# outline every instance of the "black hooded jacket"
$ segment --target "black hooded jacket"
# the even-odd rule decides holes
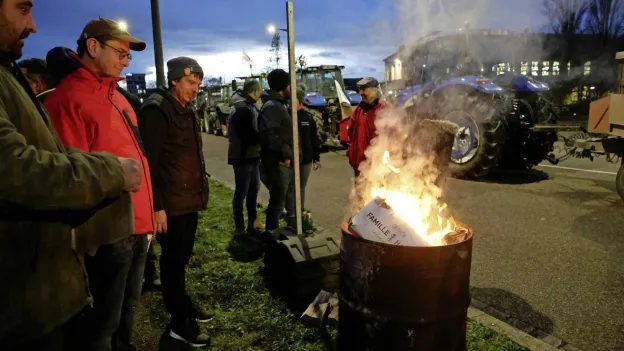
[[[277,164],[286,160],[293,160],[293,148],[292,119],[286,106],[287,101],[277,92],[273,90],[265,90],[261,98],[263,105],[259,115],[258,126],[261,148],[261,156],[264,164]]]
[[[258,118],[259,112],[252,97],[240,90],[237,90],[230,100],[231,109],[228,124],[228,137],[229,141],[228,156],[228,164],[238,164],[250,162],[254,162],[260,159],[260,139],[258,131]]]

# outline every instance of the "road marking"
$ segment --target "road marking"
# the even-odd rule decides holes
[[[591,170],[578,168],[568,167],[550,165],[546,165],[540,164],[537,166],[542,167],[556,168],[560,169],[571,170],[587,172],[605,174],[613,175],[617,175],[617,172],[613,172],[596,170]]]

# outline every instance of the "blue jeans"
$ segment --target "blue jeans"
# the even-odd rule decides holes
[[[235,179],[235,188],[232,205],[235,225],[237,230],[245,230],[245,225],[243,209],[243,203],[246,202],[248,218],[248,224],[247,228],[251,229],[255,220],[257,219],[257,199],[260,188],[260,182],[259,161],[253,161],[249,163],[239,164],[233,164]]]
[[[133,235],[134,239],[132,261],[127,278],[122,306],[120,322],[117,330],[113,338],[113,350],[122,351],[134,351],[137,349],[131,343],[132,338],[135,312],[137,306],[141,295],[144,270],[148,249],[149,242],[146,235]]]
[[[85,263],[94,300],[93,308],[87,307],[68,323],[68,330],[65,339],[65,350],[77,351],[88,350],[98,351],[123,350],[132,350],[136,349],[130,344],[134,319],[134,312],[140,297],[145,260],[147,253],[147,235],[132,235],[117,242],[110,244],[101,245],[94,256],[85,256]]]

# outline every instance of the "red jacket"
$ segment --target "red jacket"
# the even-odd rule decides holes
[[[378,113],[383,107],[383,102],[378,102],[370,109],[366,111],[360,106],[356,107],[351,117],[351,122],[348,130],[350,142],[347,152],[348,159],[351,166],[357,175],[359,173],[358,169],[361,162],[363,162],[366,158],[364,153],[370,144],[371,140],[376,136],[376,132],[375,121]]]
[[[83,63],[74,53],[69,54],[83,66],[65,76],[55,90],[48,95],[44,104],[50,115],[56,130],[62,142],[66,147],[77,148],[90,152],[103,151],[108,151],[120,157],[132,158],[141,161],[143,168],[143,175],[140,190],[132,194],[135,222],[135,234],[144,234],[153,233],[155,220],[153,210],[153,201],[148,163],[134,134],[132,127],[138,131],[136,114],[130,104],[121,93],[117,91],[118,83],[122,78],[100,77]]]

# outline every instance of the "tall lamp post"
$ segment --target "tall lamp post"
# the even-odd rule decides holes
[[[162,38],[160,21],[159,0],[150,0],[151,2],[152,25],[153,29],[153,34],[154,48],[156,71],[157,87],[164,87],[165,85],[164,63],[163,54]]]
[[[294,40],[294,5],[292,1],[287,1],[286,5],[287,25],[287,29],[277,28],[272,24],[267,25],[267,31],[271,34],[275,34],[278,30],[287,32],[289,69],[290,77],[290,81],[291,99],[290,99],[293,130],[293,144],[295,185],[295,200],[296,222],[296,232],[298,235],[302,234],[302,218],[300,176],[299,140],[298,118],[297,113],[296,90],[296,66]]]

